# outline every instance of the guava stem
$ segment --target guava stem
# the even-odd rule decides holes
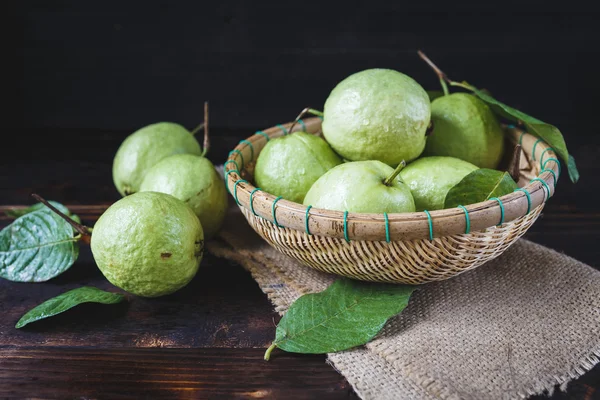
[[[76,231],[82,235],[82,240],[87,243],[86,237],[91,236],[92,229],[76,222],[68,216],[63,213],[39,195],[33,193],[30,195],[37,200],[45,205],[71,225]]]
[[[271,347],[268,347],[264,355],[264,359],[265,361],[269,361],[271,353],[271,352],[278,346],[274,343],[269,346]]]
[[[511,160],[507,171],[514,181],[518,182],[520,175],[520,167],[521,151],[522,147],[520,144],[516,144],[514,148]]]
[[[391,184],[401,171],[406,165],[406,163],[403,159],[400,163],[389,177],[388,177],[383,181],[384,185],[389,186],[391,186]]]
[[[307,114],[311,114],[323,117],[323,113],[317,110],[313,109],[309,107],[305,107],[299,114],[295,119],[290,127],[288,131],[289,132],[291,133],[293,129],[300,119]]]
[[[420,50],[418,50],[418,54],[420,58],[424,60],[434,71],[437,75],[439,79],[446,96],[448,93],[448,88],[446,83],[452,86],[460,87],[474,92],[476,88],[470,85],[466,82],[459,82],[451,80],[440,68],[436,65]]]
[[[439,80],[442,87],[443,93],[444,91],[444,96],[448,96],[449,94],[449,90],[447,85],[444,79],[440,78]]]
[[[208,152],[210,147],[209,128],[209,116],[208,103],[206,100],[204,103],[204,121],[203,125],[204,129],[204,139],[202,155],[204,158]]]
[[[200,130],[204,128],[205,123],[203,122],[199,124],[191,131],[192,136],[193,135],[194,135],[200,131]]]

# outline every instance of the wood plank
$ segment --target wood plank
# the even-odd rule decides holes
[[[358,398],[344,378],[324,362],[324,356],[301,356],[277,352],[269,363],[262,360],[264,349],[116,349],[33,347],[0,347],[0,398],[104,398],[108,399],[171,398],[237,398],[354,399]]]
[[[0,279],[0,345],[26,346],[30,345],[59,346],[93,346],[97,348],[143,347],[238,348],[268,347],[275,333],[275,325],[279,318],[270,303],[247,272],[241,267],[207,254],[196,277],[186,287],[171,295],[153,299],[148,299],[126,294],[128,301],[115,305],[84,304],[50,319],[39,321],[21,329],[15,329],[14,325],[23,314],[36,305],[67,290],[86,285],[95,286],[105,290],[123,292],[110,284],[103,276],[94,263],[88,246],[82,246],[81,256],[71,269],[51,281],[41,284],[17,283]]]

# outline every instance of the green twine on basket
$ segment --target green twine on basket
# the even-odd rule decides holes
[[[236,149],[232,149],[234,150],[230,151],[229,156],[231,156],[231,154],[235,153],[239,155],[241,159],[241,164],[243,169],[245,163],[244,160],[243,155],[240,150]]]
[[[543,161],[543,158],[546,152],[550,151],[554,151],[555,150],[551,147],[547,147],[549,148],[544,149],[540,157],[540,167]]]
[[[309,226],[309,212],[312,207],[312,205],[309,205],[306,210],[305,215],[305,227],[306,233],[309,235],[313,235],[310,233]]]
[[[302,126],[302,131],[306,132],[306,126],[303,120],[301,119],[300,118],[297,122]]]
[[[225,181],[227,190],[231,195],[231,191],[229,189],[227,182],[228,178],[230,173],[234,172],[240,175],[240,173],[237,169],[233,169],[228,171],[227,171],[225,175]]]
[[[549,161],[553,161],[557,163],[558,167],[559,177],[561,174],[561,166],[560,161],[556,158],[554,157],[550,157],[552,158],[549,158],[545,161],[544,161],[542,165],[542,169],[546,169],[546,165]]]
[[[275,206],[277,202],[281,199],[282,199],[282,196],[279,196],[273,201],[272,206],[272,215],[274,223],[277,227],[281,228],[284,227],[280,225],[277,220],[276,215]]]
[[[237,192],[237,185],[242,182],[248,183],[249,182],[243,179],[239,179],[241,180],[236,181],[234,185],[234,199],[238,206],[240,205],[240,202],[238,201]]]
[[[543,141],[541,138],[538,138],[535,142],[532,149],[532,160],[534,161],[536,160],[536,156],[535,154],[536,148],[538,144],[539,143]]]
[[[529,192],[526,189],[522,188],[518,188],[514,190],[514,192],[519,191],[523,192],[526,196],[528,204],[527,210],[526,214],[529,214],[531,210],[531,196]]]
[[[543,186],[544,186],[547,191],[546,201],[549,200],[550,196],[550,189],[546,182],[540,178],[538,177],[531,179],[530,183],[536,181],[537,181],[541,182]]]
[[[225,170],[226,168],[226,167],[229,163],[233,163],[235,166],[236,167],[235,170],[239,170],[239,166],[235,160],[227,160],[224,164],[223,166]]]
[[[261,130],[257,131],[256,130],[255,134],[261,135],[265,138],[267,142],[271,139],[270,138],[266,133]]]
[[[254,151],[253,144],[249,141],[245,139],[242,140],[238,143],[241,144],[245,144],[250,147],[251,155],[251,160],[255,159],[254,158]]]
[[[465,234],[469,234],[470,232],[470,219],[468,211],[465,206],[461,205],[459,205],[457,206],[463,210],[465,215],[465,219],[466,225]]]
[[[390,238],[389,221],[388,216],[386,212],[383,213],[385,222],[385,226],[386,242],[389,243],[390,243],[391,239]]]
[[[281,129],[284,135],[287,135],[289,133],[287,129],[288,128],[286,128],[281,124],[277,124],[276,126]]]
[[[433,241],[433,233],[432,218],[428,210],[423,210],[423,212],[427,215],[429,228],[429,237],[430,241]]]
[[[258,215],[255,211],[253,205],[253,196],[255,192],[260,190],[262,189],[257,187],[251,191],[249,200],[251,212],[256,216],[258,216]]]
[[[499,198],[495,197],[493,197],[488,200],[492,200],[497,201],[498,204],[500,208],[501,214],[500,220],[497,226],[501,226],[504,222],[505,211],[504,206],[502,202]]]
[[[553,178],[553,186],[556,187],[557,179],[556,173],[553,170],[549,169],[542,169],[540,172],[540,174],[544,172],[548,172],[552,174]]]
[[[345,211],[344,214],[344,223],[343,221],[344,236],[345,239],[349,244],[350,240],[348,236],[348,226],[347,221],[348,211]]]

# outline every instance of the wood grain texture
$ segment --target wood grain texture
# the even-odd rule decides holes
[[[282,398],[297,399],[357,399],[349,384],[336,372],[324,362],[324,356],[301,356],[279,353],[268,363],[262,359],[263,349],[115,349],[36,347],[0,347],[0,398],[28,398],[33,395],[38,399],[92,398],[97,399],[185,398],[270,399]]]

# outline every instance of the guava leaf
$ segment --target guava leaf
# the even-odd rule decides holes
[[[530,133],[542,139],[551,147],[552,147],[562,160],[567,163],[569,175],[572,182],[575,183],[579,180],[579,173],[576,166],[575,159],[568,152],[565,140],[562,134],[558,128],[526,114],[498,101],[488,94],[479,89],[472,87],[471,90],[481,99],[487,103],[496,114],[509,120],[515,122],[521,121]]]
[[[411,294],[415,290],[415,286],[370,283],[354,281],[349,279],[339,279],[322,292],[303,295],[292,304],[277,326],[275,340],[264,356],[268,360],[271,350],[276,347],[289,352],[318,354],[340,351],[364,344],[373,338],[381,329],[389,318],[401,312],[407,305]]]
[[[518,186],[508,172],[482,168],[474,171],[467,175],[458,183],[450,189],[445,198],[445,208],[453,208],[459,205],[466,205],[481,202],[489,199],[493,197],[499,197],[506,194],[512,193]]]
[[[73,228],[64,220],[49,209],[45,208],[24,215],[18,218],[0,232],[0,277],[9,280],[19,282],[43,282],[55,277],[67,270],[76,260],[79,253],[78,238],[73,236]]]
[[[80,304],[91,302],[105,304],[115,304],[120,302],[126,297],[118,293],[112,293],[104,291],[94,287],[81,287],[61,294],[55,297],[50,299],[35,307],[22,316],[15,326],[17,329],[21,328],[30,323],[43,319],[48,318],[66,311]]]
[[[16,208],[9,210],[4,211],[6,216],[13,218],[17,218],[27,214],[41,209],[45,209],[50,210],[42,203],[38,203],[26,208]],[[80,217],[76,214],[72,214],[70,210],[67,207],[60,203],[55,201],[49,201],[49,203],[78,223],[82,223]]]

